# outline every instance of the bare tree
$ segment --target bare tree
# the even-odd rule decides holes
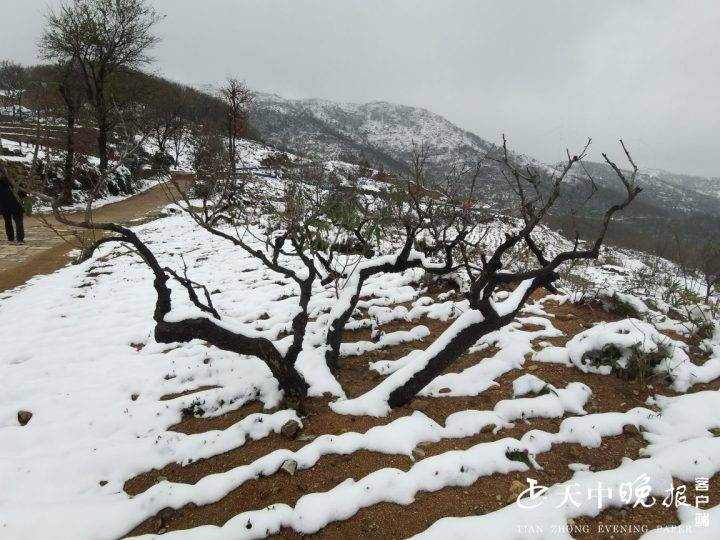
[[[26,87],[26,70],[22,65],[6,60],[0,63],[0,90],[11,100],[12,114],[14,120],[17,116],[22,120],[22,111],[23,97]]]
[[[112,104],[108,94],[108,80],[118,71],[140,66],[148,62],[147,50],[159,41],[151,30],[161,18],[145,0],[66,0],[56,9],[50,10],[46,17],[46,26],[40,42],[40,50],[44,58],[62,63],[74,63],[81,74],[88,101],[93,107],[98,130],[97,144],[101,171],[107,171],[109,156],[108,148],[111,125],[109,116]]]
[[[637,168],[624,144],[620,141],[624,152],[633,169],[629,177],[603,153],[603,158],[612,168],[624,187],[624,199],[606,210],[599,230],[594,240],[581,246],[577,237],[573,249],[559,253],[551,259],[547,259],[543,250],[535,241],[532,234],[545,218],[560,196],[561,188],[571,169],[585,157],[590,140],[579,154],[571,155],[568,151],[565,164],[552,178],[546,179],[531,167],[521,170],[511,161],[504,136],[501,156],[493,158],[504,165],[519,197],[519,206],[524,225],[508,236],[491,254],[479,253],[477,257],[464,259],[464,268],[471,282],[467,296],[471,308],[461,315],[438,339],[442,347],[432,346],[427,349],[417,369],[389,393],[388,406],[395,407],[406,404],[421,390],[487,333],[497,330],[512,321],[530,295],[539,288],[553,289],[553,284],[559,277],[557,270],[562,264],[573,260],[597,258],[612,217],[632,202],[641,190],[636,184]],[[534,268],[509,272],[504,266],[506,255],[519,244],[525,244],[538,261]],[[492,296],[501,287],[516,285],[507,300],[497,304]]]
[[[164,84],[158,80],[150,91],[150,95],[146,102],[146,113],[144,119],[145,129],[148,133],[150,141],[154,143],[160,153],[168,155],[171,146],[181,139],[180,135],[184,133],[186,126],[187,102],[185,89],[177,84]],[[176,147],[176,161],[181,150]]]
[[[476,253],[466,237],[478,216],[465,206],[442,197],[435,198],[422,184],[422,157],[418,156],[414,185],[378,197],[382,210],[367,220],[361,203],[351,212],[347,205],[338,212],[329,189],[309,189],[304,182],[296,183],[285,197],[277,225],[266,229],[268,251],[254,247],[246,239],[253,236],[249,226],[237,227],[238,216],[248,216],[248,209],[233,215],[228,208],[201,215],[192,209],[191,201],[186,200],[184,207],[200,226],[260,260],[266,267],[295,281],[300,289],[299,312],[292,321],[293,343],[285,354],[257,338],[230,333],[208,317],[156,325],[156,338],[162,341],[183,341],[199,338],[223,348],[258,355],[266,361],[284,389],[297,399],[303,399],[303,386],[299,384],[293,366],[301,349],[308,322],[307,308],[316,278],[325,283],[334,280],[343,280],[342,291],[327,318],[326,361],[331,370],[335,370],[342,333],[357,303],[364,281],[371,275],[381,272],[398,272],[415,266],[440,275],[462,269],[472,281],[468,296],[470,308],[427,351],[424,365],[390,392],[388,403],[393,407],[407,403],[424,387],[484,335],[509,323],[536,289],[544,287],[552,290],[559,266],[571,260],[596,258],[613,215],[631,203],[640,191],[635,182],[637,170],[627,152],[633,171],[629,177],[605,156],[625,188],[625,198],[606,211],[601,228],[594,241],[582,246],[577,238],[574,249],[563,252],[548,260],[531,235],[559,198],[561,187],[571,168],[584,158],[587,147],[578,155],[568,155],[567,162],[543,190],[543,179],[533,170],[520,171],[512,164],[504,144],[501,160],[517,186],[524,226],[509,235],[492,254]],[[392,257],[362,257],[353,264],[333,264],[343,229],[367,243],[384,218],[389,220],[384,225],[398,235],[400,248]],[[538,261],[535,268],[512,272],[505,270],[506,257],[518,244],[525,244]],[[434,262],[412,247],[425,232],[435,241],[429,250],[445,255]],[[514,285],[516,289],[505,303],[497,306],[492,296],[499,287]],[[283,262],[281,256],[299,257],[306,270],[301,274]],[[223,220],[235,224],[235,234],[218,226]],[[449,211],[454,217],[443,225],[440,217]],[[356,215],[356,222],[337,218]],[[456,251],[460,260],[455,262]]]
[[[231,167],[231,174],[234,175],[236,170],[238,160],[237,155],[237,142],[246,127],[247,112],[251,102],[252,98],[250,91],[244,84],[236,79],[231,78],[227,82],[220,90],[220,95],[225,104],[226,130],[228,141],[228,148]]]
[[[59,204],[71,204],[73,200],[72,191],[74,180],[74,170],[76,149],[75,138],[76,123],[84,102],[82,79],[77,66],[72,61],[59,65],[59,79],[58,89],[65,105],[66,135],[62,190],[58,200]]]
[[[176,322],[157,322],[155,336],[159,341],[172,342],[199,338],[226,350],[258,356],[265,361],[291,402],[302,402],[307,388],[294,366],[301,351],[310,319],[308,308],[316,282],[336,284],[337,302],[327,317],[326,362],[331,372],[336,370],[343,331],[357,304],[363,284],[370,276],[380,273],[398,272],[411,268],[422,268],[441,275],[453,270],[453,249],[466,233],[459,229],[441,252],[446,258],[436,261],[413,249],[419,233],[427,228],[425,205],[417,203],[423,210],[418,214],[407,199],[407,185],[401,184],[371,200],[351,189],[345,189],[316,178],[313,183],[298,179],[287,179],[281,199],[264,199],[256,194],[245,200],[232,198],[234,191],[215,176],[212,184],[215,195],[212,206],[203,204],[202,211],[197,210],[187,196],[179,203],[199,226],[255,258],[268,268],[293,281],[299,289],[297,312],[291,323],[292,344],[284,349],[264,338],[230,331],[207,316]],[[381,236],[399,247],[391,257],[379,252],[383,242]],[[266,217],[264,230],[258,231],[253,222],[262,216]],[[211,305],[193,300],[198,308],[209,314]],[[264,237],[266,248],[256,246]],[[358,241],[350,249],[349,239]],[[303,268],[299,271],[293,260]]]
[[[621,140],[622,148],[633,170],[627,174],[603,153],[624,188],[624,197],[606,210],[599,230],[593,240],[583,243],[576,237],[573,248],[549,258],[533,235],[557,201],[568,172],[586,156],[590,141],[578,155],[567,154],[565,165],[548,178],[531,168],[519,169],[510,158],[505,142],[499,156],[489,156],[502,164],[519,197],[520,224],[490,253],[484,253],[479,243],[471,238],[481,232],[487,218],[441,185],[427,188],[421,148],[418,153],[412,179],[390,183],[387,189],[370,196],[333,179],[287,179],[283,193],[243,197],[233,192],[234,178],[215,173],[208,174],[213,190],[200,210],[179,185],[175,191],[178,204],[198,226],[261,262],[265,267],[295,283],[299,292],[287,342],[280,344],[254,332],[229,328],[223,323],[207,289],[182,272],[161,265],[150,248],[131,230],[118,224],[93,222],[89,202],[84,221],[70,221],[52,200],[56,217],[64,224],[105,234],[82,252],[87,259],[100,244],[122,242],[133,247],[154,275],[155,302],[155,339],[160,342],[187,342],[197,338],[224,350],[263,359],[275,377],[289,405],[301,408],[308,386],[296,367],[311,320],[309,308],[317,284],[334,285],[336,300],[329,312],[312,323],[325,329],[325,360],[330,370],[335,372],[343,332],[357,305],[363,285],[369,276],[418,268],[438,276],[464,271],[471,285],[466,294],[470,307],[419,356],[382,382],[390,384],[387,402],[391,408],[404,405],[486,334],[509,324],[535,290],[543,287],[552,290],[560,266],[569,261],[597,258],[613,216],[632,202],[641,190],[636,184],[637,168]],[[172,304],[171,279],[178,281],[199,313],[181,320],[167,319]],[[536,264],[513,270],[507,266],[510,253],[522,244],[532,253]],[[480,167],[461,167],[446,179],[445,186],[476,183]],[[501,288],[513,288],[506,300],[498,302],[493,294]],[[223,160],[222,154],[209,152],[205,160]]]
[[[714,288],[720,284],[720,244],[714,239],[702,246],[697,248],[693,258],[695,267],[702,277],[705,288],[705,302],[709,300]]]
[[[228,149],[220,133],[207,126],[196,126],[192,135],[192,164],[196,177],[192,187],[192,194],[201,201],[203,218],[206,222],[210,220],[211,212],[216,212],[221,208],[226,207],[234,202],[234,193],[231,189],[231,184],[228,180],[228,171],[230,167],[230,161]]]

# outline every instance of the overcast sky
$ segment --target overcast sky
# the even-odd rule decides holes
[[[595,159],[601,150],[617,153],[617,138],[624,137],[640,166],[720,177],[720,0],[615,0],[495,0],[149,0],[166,18],[158,29],[164,41],[154,50],[155,62],[150,69],[174,79],[193,84],[215,84],[231,74],[245,80],[251,88],[290,97],[312,97],[359,102],[382,100],[425,107],[495,143],[506,133],[513,148],[548,162],[561,159],[566,146],[580,148],[588,135],[594,138]],[[0,0],[0,56],[25,63],[36,61],[36,43],[42,28],[42,12],[58,0]]]

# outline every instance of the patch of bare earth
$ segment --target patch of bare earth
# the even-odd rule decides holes
[[[647,397],[654,393],[673,394],[663,380],[653,381],[653,390],[616,377],[587,374],[562,365],[537,363],[528,360],[523,371],[513,370],[498,378],[498,384],[475,397],[416,398],[410,406],[397,409],[385,418],[339,416],[330,410],[325,399],[308,399],[300,439],[289,439],[277,433],[256,441],[248,440],[244,445],[229,452],[183,466],[175,464],[141,474],[125,483],[125,491],[132,495],[143,492],[159,480],[194,484],[206,476],[247,464],[279,448],[297,450],[320,434],[339,434],[349,431],[363,432],[419,410],[443,425],[449,414],[467,409],[491,410],[499,400],[512,398],[512,381],[523,372],[530,372],[559,388],[576,381],[587,384],[594,392],[585,409],[592,413],[627,410],[644,404]],[[618,468],[623,457],[638,459],[640,450],[647,443],[636,429],[627,429],[622,435],[604,439],[601,448],[589,449],[576,444],[561,444],[536,457],[543,470],[483,477],[469,487],[442,489],[433,493],[419,493],[413,503],[403,507],[390,503],[382,503],[361,510],[351,518],[330,524],[311,537],[320,538],[406,538],[425,529],[441,517],[478,515],[495,511],[516,500],[510,485],[515,481],[526,485],[526,478],[535,478],[542,486],[567,481],[573,474],[568,465],[572,463],[586,463],[595,471]],[[259,509],[278,502],[293,505],[305,494],[330,490],[347,478],[358,479],[382,468],[391,467],[406,471],[414,464],[407,456],[360,451],[349,455],[325,455],[310,469],[296,471],[293,477],[283,471],[245,483],[215,503],[202,506],[188,505],[177,510],[166,509],[136,526],[129,535],[185,529],[207,524],[222,525],[241,512]],[[357,396],[378,384],[384,377],[368,369],[368,362],[386,359],[396,359],[424,345],[414,342],[341,360],[338,378],[349,396]],[[599,526],[622,522],[639,524],[649,528],[677,523],[676,511],[659,506],[648,509],[618,509],[605,511],[596,517],[575,520],[577,528],[592,532],[578,538],[611,537],[597,534]],[[507,437],[518,438],[533,428],[555,433],[562,419],[536,418],[516,421],[514,428],[421,445],[425,458]],[[546,310],[556,315],[552,321],[566,336],[547,340],[563,346],[569,338],[600,320],[612,321],[618,318],[593,306],[561,305],[546,303]],[[187,417],[172,429],[186,434],[226,428],[250,414],[262,411],[260,402],[252,402],[226,414],[212,418]],[[438,336],[450,323],[424,318],[420,322],[393,321],[382,328],[388,332],[425,324],[432,331],[426,343]],[[448,371],[457,372],[495,354],[498,350],[491,348],[464,356]],[[369,328],[346,333],[345,342],[369,339]],[[717,477],[711,480],[711,504],[718,504],[719,481]],[[300,538],[300,534],[283,528],[276,538]],[[615,534],[614,538],[637,538],[640,534]],[[716,389],[718,382],[703,386]]]

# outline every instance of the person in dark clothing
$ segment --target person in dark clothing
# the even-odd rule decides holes
[[[24,217],[23,198],[27,195],[23,192],[16,193],[9,181],[6,177],[0,175],[0,211],[3,216],[7,238],[10,243],[15,243],[24,244],[24,226],[23,221]]]

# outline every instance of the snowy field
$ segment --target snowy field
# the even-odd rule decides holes
[[[644,316],[594,325],[571,336],[563,332],[550,307],[570,305],[577,295],[563,294],[533,300],[513,324],[480,340],[472,350],[483,357],[460,371],[443,374],[422,391],[424,401],[484,395],[504,376],[512,379],[511,389],[490,408],[458,410],[439,423],[417,409],[386,420],[388,391],[422,360],[430,323],[457,324],[469,312],[467,302],[449,293],[431,294],[421,286],[422,270],[372,277],[364,287],[359,316],[351,321],[350,330],[403,322],[404,329],[385,332],[377,339],[346,342],[340,353],[347,359],[405,344],[416,350],[366,365],[379,381],[373,389],[351,398],[327,368],[319,345],[338,292],[317,286],[310,308],[313,317],[298,364],[313,396],[330,396],[330,414],[377,417],[369,430],[321,434],[295,450],[279,448],[239,466],[209,475],[192,485],[163,479],[133,497],[122,489],[128,479],[172,463],[187,465],[240,448],[279,432],[290,419],[303,423],[294,410],[278,410],[282,395],[265,364],[254,357],[239,357],[196,341],[186,344],[158,344],[152,339],[154,299],[150,271],[124,246],[105,247],[89,261],[34,280],[18,290],[0,294],[0,325],[4,335],[0,363],[0,539],[117,539],[166,508],[213,504],[241,485],[294,468],[312,470],[324,456],[367,452],[410,457],[415,463],[404,470],[387,466],[362,477],[348,478],[326,491],[307,492],[293,504],[274,504],[239,513],[220,527],[209,525],[158,533],[175,538],[210,539],[262,538],[286,528],[308,535],[385,501],[410,506],[419,493],[483,483],[485,477],[538,470],[540,458],[560,445],[575,444],[598,451],[604,441],[635,427],[645,440],[640,455],[606,471],[575,463],[571,484],[584,494],[577,505],[562,502],[568,482],[553,485],[526,508],[519,501],[478,516],[440,519],[418,537],[422,538],[475,538],[479,530],[491,538],[537,538],[537,525],[557,532],[546,537],[568,538],[567,521],[597,515],[606,508],[633,505],[622,485],[641,478],[643,494],[664,497],[674,481],[691,482],[720,473],[720,392],[716,388],[697,389],[720,378],[720,331],[715,320],[712,335],[700,343],[708,358],[701,366],[690,358],[686,341],[698,327],[669,317],[667,306],[626,297]],[[287,342],[298,291],[294,283],[260,266],[258,261],[194,226],[186,216],[174,215],[136,228],[165,265],[181,268],[183,258],[193,280],[206,284],[227,326],[251,330],[278,343]],[[599,412],[587,409],[596,389],[579,380],[588,375],[611,378],[606,368],[586,365],[585,354],[612,344],[622,351],[671,351],[655,370],[667,377],[663,394],[649,396],[645,405]],[[168,430],[199,402],[202,418],[215,418],[259,400],[264,408],[223,429],[189,434]],[[676,513],[693,538],[720,538],[720,506],[704,511],[682,505]],[[426,444],[469,438],[490,432],[492,440],[426,457],[416,450]],[[598,265],[582,272],[585,278],[607,287],[622,287],[622,275]],[[549,384],[528,367],[552,365],[578,376],[563,385]],[[557,430],[530,429],[519,437],[505,436],[504,431],[538,418],[557,419]],[[195,310],[175,284],[171,317],[180,318]],[[27,425],[19,426],[18,411],[33,412]],[[648,532],[644,538],[673,536],[672,530]],[[591,495],[599,481],[610,491]],[[643,264],[626,258],[626,267]],[[501,238],[501,228],[487,238]],[[512,300],[500,294],[498,303]]]

